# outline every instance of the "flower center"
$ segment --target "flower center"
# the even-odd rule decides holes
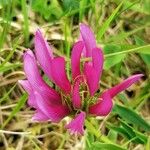
[[[80,75],[76,77],[73,82],[72,86],[72,90],[70,94],[67,94],[62,91],[60,93],[61,95],[62,103],[68,107],[72,115],[76,114],[81,111],[83,111],[87,113],[88,113],[89,107],[90,106],[94,104],[97,100],[99,96],[99,94],[96,94],[93,96],[90,95],[89,88],[84,75]],[[81,107],[79,108],[75,108],[73,105],[73,99],[72,97],[74,85],[75,87],[77,83],[79,85],[77,85],[78,87],[78,91],[76,92],[78,92],[80,97]],[[76,82],[80,82],[78,83]]]

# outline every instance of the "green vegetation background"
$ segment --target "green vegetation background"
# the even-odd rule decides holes
[[[59,0],[0,0],[0,129],[0,149],[14,150],[29,149],[64,149],[109,150],[150,150],[150,72],[150,0]],[[58,124],[50,123],[34,123],[30,120],[34,111],[26,105],[27,95],[17,81],[25,78],[22,66],[22,54],[26,48],[34,48],[33,42],[34,34],[37,28],[41,28],[44,35],[54,48],[54,53],[65,57],[67,62],[67,68],[68,75],[70,74],[69,59],[72,46],[79,36],[79,22],[83,22],[90,25],[94,32],[99,46],[102,47],[105,55],[105,62],[103,74],[101,81],[101,90],[111,87],[131,75],[137,73],[143,73],[144,77],[130,88],[116,97],[113,102],[115,106],[112,113],[106,117],[95,118],[86,123],[86,131],[85,136],[70,135],[64,127],[67,119],[62,121]]]

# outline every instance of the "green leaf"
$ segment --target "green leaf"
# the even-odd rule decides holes
[[[146,63],[149,68],[150,66],[150,54],[140,54],[141,57],[145,63],[145,65]],[[138,46],[142,46],[146,44],[142,39],[137,36],[135,36],[135,41]]]
[[[72,0],[74,1],[70,0],[63,0],[63,7],[65,11],[71,11],[76,9],[79,8],[79,1],[77,0]]]
[[[104,63],[104,67],[106,70],[113,66],[117,64],[123,60],[125,56],[125,54],[121,54],[123,55],[116,55],[115,57],[115,55],[112,57],[106,58],[105,62]],[[106,45],[104,47],[104,52],[106,55],[109,54],[121,51],[121,47],[116,45],[110,44]]]
[[[9,70],[14,69],[18,67],[21,67],[23,65],[19,63],[14,63],[16,64],[5,64],[4,66],[0,66],[0,72],[4,72]]]
[[[110,130],[107,137],[112,141],[115,143],[116,143],[117,139],[117,137],[118,133],[113,130]]]
[[[120,33],[114,36],[109,37],[107,41],[107,43],[114,42],[116,43],[117,40],[117,43],[120,43],[124,40],[130,36],[135,34],[140,31],[145,29],[145,28],[150,26],[150,24],[148,23],[140,27],[136,27],[138,28],[131,30],[133,31],[129,31],[127,32],[123,31]]]
[[[85,137],[86,141],[86,145],[84,146],[86,146],[86,150],[91,150],[92,144],[94,141],[94,135],[92,134],[89,133],[91,132],[87,132],[86,139]]]
[[[100,30],[98,32],[97,36],[97,40],[100,41],[100,40],[103,36],[106,31],[109,27],[109,26],[114,19],[116,15],[120,9],[124,1],[123,0],[113,12],[111,15],[104,23],[100,28]]]
[[[108,143],[112,144],[113,142],[107,138],[107,136],[101,134],[100,131],[98,133],[98,129],[96,129],[90,121],[86,120],[85,121],[85,125],[88,131],[89,132],[94,135],[95,135],[97,139],[99,139],[104,142],[107,143]]]
[[[143,143],[142,144],[147,142],[147,136],[140,132],[136,130],[132,127],[130,126],[126,123],[121,120],[121,125],[123,126],[119,127],[121,126],[115,126],[107,123],[107,127],[111,130],[112,130],[116,132],[122,136],[133,142],[139,143]]]
[[[26,44],[26,46],[29,40],[29,23],[28,14],[28,10],[26,2],[26,0],[21,0],[22,9],[22,13],[24,18],[23,30]]]
[[[80,3],[79,16],[80,21],[82,21],[85,11],[85,7],[87,4],[87,0],[81,0]]]
[[[14,84],[8,92],[4,94],[2,98],[0,98],[0,103],[1,103],[6,100],[9,95],[14,89],[16,86],[16,84]]]
[[[128,134],[124,128],[116,126],[109,124],[106,126],[111,130],[113,130],[118,133],[124,137],[128,139],[130,139],[130,135]]]
[[[129,108],[122,106],[119,105],[115,105],[114,110],[116,113],[126,121],[129,123],[130,123],[136,126],[141,128],[146,131],[150,131],[150,125],[139,115],[134,111]]]
[[[27,94],[25,93],[19,100],[16,106],[11,113],[7,119],[2,126],[3,129],[8,123],[17,113],[18,111],[19,113],[19,111],[24,105],[27,99]]]
[[[150,150],[150,136],[147,141],[146,148],[146,150]]]
[[[105,56],[106,58],[111,57],[118,55],[120,55],[130,53],[136,52],[137,53],[150,54],[150,43],[149,45],[139,46],[131,46],[135,48],[128,49],[130,48],[129,47],[122,51],[112,53],[108,54],[105,54]]]
[[[136,12],[147,14],[150,14],[150,10],[149,9],[147,11],[147,8],[143,8],[146,7],[142,5],[146,4],[142,1],[141,2],[138,0],[137,1],[135,0],[133,2],[128,0],[126,0],[124,4],[125,7],[129,7],[130,6],[136,2],[138,3],[134,5],[130,8],[130,9]],[[117,3],[118,1],[118,3],[122,1],[120,0],[115,0],[116,1],[113,1]],[[146,5],[147,5],[148,9],[149,8],[148,5],[149,7],[149,0],[146,1],[148,1]]]
[[[147,137],[141,133],[137,131],[133,128],[130,126],[125,122],[121,120],[120,119],[121,123],[122,126],[130,136],[130,139],[136,138],[135,139],[131,141],[139,143],[143,144],[147,142]]]
[[[145,63],[145,65],[146,63],[149,68],[150,66],[150,54],[141,54],[141,57]]]
[[[56,0],[50,1],[52,0],[33,0],[32,3],[32,9],[36,12],[38,12],[43,18],[44,16],[44,19],[53,21],[59,19],[63,13],[62,8],[60,6],[58,1]]]
[[[111,144],[107,144],[98,142],[94,142],[96,143],[93,143],[93,145],[92,149],[95,150],[101,150],[99,149],[104,150],[126,150],[126,149],[121,147],[117,145]]]

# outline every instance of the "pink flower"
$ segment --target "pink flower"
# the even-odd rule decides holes
[[[101,93],[101,96],[97,97],[96,93],[99,88],[99,81],[102,73],[104,58],[103,54],[102,49],[97,47],[95,38],[93,33],[88,26],[84,24],[80,24],[80,40],[74,44],[72,51],[71,58],[72,80],[73,81],[69,81],[66,74],[65,65],[65,59],[62,57],[54,57],[52,49],[44,38],[39,29],[35,34],[35,56],[31,50],[27,50],[24,55],[24,69],[27,79],[19,81],[20,83],[29,94],[28,104],[36,110],[34,115],[32,119],[39,121],[49,121],[58,122],[68,115],[75,116],[75,118],[65,127],[71,130],[72,133],[76,132],[82,134],[84,133],[84,122],[87,115],[98,116],[104,116],[108,115],[111,111],[113,104],[112,100],[114,96],[121,92],[130,86],[142,77],[144,75],[140,74],[134,75],[125,80],[121,83]],[[37,63],[48,77],[58,88],[54,89],[45,82],[41,75],[39,71],[40,70]],[[86,62],[82,63],[80,61],[81,57],[90,57],[91,61]]]

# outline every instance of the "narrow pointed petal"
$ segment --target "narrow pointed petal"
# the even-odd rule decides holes
[[[83,48],[81,55],[81,56],[86,57],[86,51],[85,44]],[[80,33],[79,39],[76,41],[82,41],[84,45],[83,37],[82,39],[82,37]]]
[[[101,97],[99,99],[98,103],[91,106],[90,105],[89,112],[90,113],[94,115],[100,116],[104,116],[108,115],[111,110],[113,105],[112,100],[113,97],[127,88],[137,81],[144,75],[140,74],[137,74],[139,75],[134,75],[125,80],[121,83],[110,89],[109,89],[103,93]]]
[[[28,105],[35,108],[36,106],[36,102],[33,90],[31,86],[31,85],[28,80],[19,80],[18,82],[20,83],[29,95],[28,102],[27,100]]]
[[[89,89],[90,95],[93,96],[99,87],[99,80],[96,70],[92,67],[93,66],[87,63],[85,63],[84,66],[84,74],[86,77],[87,82]]]
[[[32,121],[48,121],[49,119],[44,113],[38,110],[37,112],[36,110],[36,112],[32,118]]]
[[[29,82],[27,81],[29,80],[20,80],[18,81],[22,86],[28,93],[32,93],[32,88]]]
[[[28,101],[27,102],[30,107],[36,108],[37,106],[37,104],[34,93],[30,93],[29,96]]]
[[[24,55],[24,67],[25,73],[28,79],[28,80],[33,87],[41,85],[42,86],[43,84],[42,77],[41,77],[39,72],[38,69],[34,55],[32,52],[33,51],[28,50]]]
[[[92,52],[92,56],[93,66],[96,71],[98,75],[98,79],[99,77],[98,81],[100,78],[102,73],[104,60],[104,56],[102,50],[99,48],[94,48]]]
[[[138,81],[143,75],[144,74],[137,74],[135,75],[134,75],[128,78],[121,83],[115,86],[110,89],[108,89],[108,91],[111,97],[112,98],[118,94],[119,93],[123,91],[124,90],[125,90],[134,83]]]
[[[86,77],[90,92],[91,96],[93,96],[98,89],[99,87],[99,81],[102,73],[103,65],[104,60],[102,50],[98,48],[94,48],[92,52],[92,62],[85,63],[84,66],[84,73]]]
[[[75,81],[72,92],[72,101],[74,108],[78,109],[81,108],[81,104],[80,93],[79,88],[80,90],[80,85],[83,80],[83,79],[81,76],[79,79],[78,77]]]
[[[60,104],[56,105],[54,105],[47,103],[47,102],[46,98],[41,96],[39,93],[35,92],[35,94],[34,92],[37,104],[37,111],[39,110],[52,121],[54,122],[58,122],[63,119],[63,118],[69,114],[69,109],[65,106]]]
[[[43,70],[47,75],[50,79],[52,79],[51,76],[51,66],[50,64],[53,57],[52,49],[51,48],[48,44],[48,43],[44,38],[42,35],[41,31],[39,30],[37,30],[35,34],[34,44],[35,46],[35,53],[39,63],[40,63],[41,66]]]
[[[75,43],[73,47],[71,57],[71,61],[72,75],[73,79],[74,79],[79,75],[81,74],[80,69],[80,59],[81,55],[84,45],[82,41],[78,41],[80,42]]]
[[[86,57],[91,57],[92,55],[92,49],[96,47],[96,41],[93,33],[89,26],[88,26],[84,24],[80,24],[80,29],[81,35],[85,45],[86,51]]]
[[[24,68],[26,76],[33,89],[34,90],[38,92],[47,97],[47,100],[49,97],[49,102],[54,103],[61,103],[61,99],[59,94],[53,89],[47,85],[40,75],[36,62],[35,58],[32,52],[33,51],[28,50],[24,55]]]
[[[57,85],[63,90],[67,93],[70,93],[71,89],[71,85],[67,77],[66,71],[65,68],[65,61],[63,57],[56,57],[58,58],[54,58],[52,61],[52,76],[53,80],[55,83]]]
[[[78,133],[82,135],[84,134],[84,123],[86,115],[85,112],[82,112],[76,116],[75,119],[73,119],[70,123],[66,125],[67,130],[68,129],[73,133]]]
[[[99,97],[98,103],[93,105],[89,107],[89,113],[97,116],[105,116],[109,114],[112,109],[113,104],[112,101],[112,100],[108,92],[104,92],[100,98]]]

